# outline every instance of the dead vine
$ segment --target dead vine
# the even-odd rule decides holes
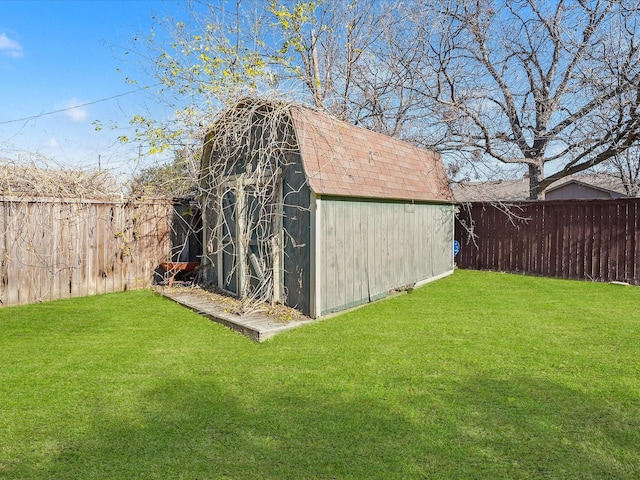
[[[137,202],[124,196],[120,184],[110,172],[102,170],[92,171],[54,165],[38,155],[21,161],[0,159],[0,259],[0,302],[6,305],[27,303],[116,291],[134,287],[153,275],[153,261],[164,249],[168,252],[168,240],[173,212],[170,203]]]
[[[282,303],[286,294],[283,290],[283,245],[287,237],[286,229],[282,228],[283,209],[286,201],[283,197],[283,171],[291,161],[291,156],[296,147],[288,104],[273,102],[252,100],[243,102],[222,114],[205,140],[200,187],[200,195],[203,207],[208,213],[205,243],[205,263],[213,269],[218,286],[238,296],[243,302],[242,311],[246,313],[265,302],[271,305]]]

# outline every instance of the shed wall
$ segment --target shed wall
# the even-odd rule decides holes
[[[175,201],[174,207],[173,220],[173,227],[171,231],[171,251],[170,260],[176,262],[200,262],[203,250],[202,241],[202,214],[199,207],[187,200]]]
[[[299,310],[307,315],[311,314],[311,301],[310,297],[311,287],[310,220],[310,192],[298,153],[292,155],[291,162],[284,168],[283,189],[283,215],[282,224],[283,228],[284,268],[283,276],[285,304]]]
[[[322,315],[365,303],[386,296],[389,291],[407,286],[449,273],[453,270],[453,256],[454,216],[453,205],[364,200],[342,198],[322,197],[321,203],[318,240],[320,245],[316,245],[316,252],[319,256],[317,278],[321,283],[319,304]]]

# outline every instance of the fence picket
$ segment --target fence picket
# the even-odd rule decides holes
[[[31,199],[3,197],[0,202],[0,306],[6,306],[139,288],[151,285],[155,268],[170,256],[170,233],[173,214],[173,203],[167,200],[128,202],[120,200],[63,199],[43,198]]]
[[[553,277],[603,281],[624,281],[640,286],[640,198],[632,199],[525,202],[511,205],[512,212],[525,221],[512,218],[515,224],[508,220],[504,211],[504,205],[498,208],[486,203],[473,203],[460,209],[456,226],[456,239],[460,242],[461,252],[455,260],[460,268],[514,272]],[[474,225],[475,242],[467,242],[467,233],[462,224]]]

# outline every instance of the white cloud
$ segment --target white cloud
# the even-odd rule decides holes
[[[77,122],[85,122],[88,118],[88,111],[85,107],[79,106],[83,103],[74,98],[67,102],[65,108],[67,108],[65,113],[72,121]]]
[[[16,41],[11,39],[4,33],[0,33],[0,52],[13,58],[18,58],[23,56],[23,47]]]
[[[53,137],[52,137],[48,139],[45,144],[46,147],[57,148],[60,146],[56,139]]]

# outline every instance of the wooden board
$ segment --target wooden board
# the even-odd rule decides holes
[[[406,287],[452,270],[453,266],[452,244],[453,240],[453,205],[418,204],[407,206],[407,202],[387,202],[328,197],[323,197],[320,242],[322,247],[319,277],[322,281],[321,310],[323,315],[378,299],[388,294],[390,290]]]
[[[166,259],[169,252],[168,238],[165,234],[170,228],[172,205],[167,201],[131,203],[80,199],[36,199],[30,200],[5,198],[0,201],[0,226],[2,237],[0,244],[0,300],[2,305],[14,305],[119,291],[148,286],[152,283],[154,270],[162,259]]]
[[[627,199],[536,202],[517,204],[518,215],[529,220],[525,221],[515,221],[515,225],[508,221],[504,211],[487,204],[472,204],[470,212],[463,208],[460,213],[460,221],[456,222],[456,238],[463,247],[455,262],[462,268],[481,269],[525,273],[551,277],[603,281],[622,281],[640,286],[640,219],[640,198]],[[515,258],[497,257],[492,254],[505,238],[517,239],[512,245]],[[466,242],[466,233],[462,228],[462,222],[469,223],[474,220],[477,247]],[[528,262],[519,260],[528,256],[533,260]]]

